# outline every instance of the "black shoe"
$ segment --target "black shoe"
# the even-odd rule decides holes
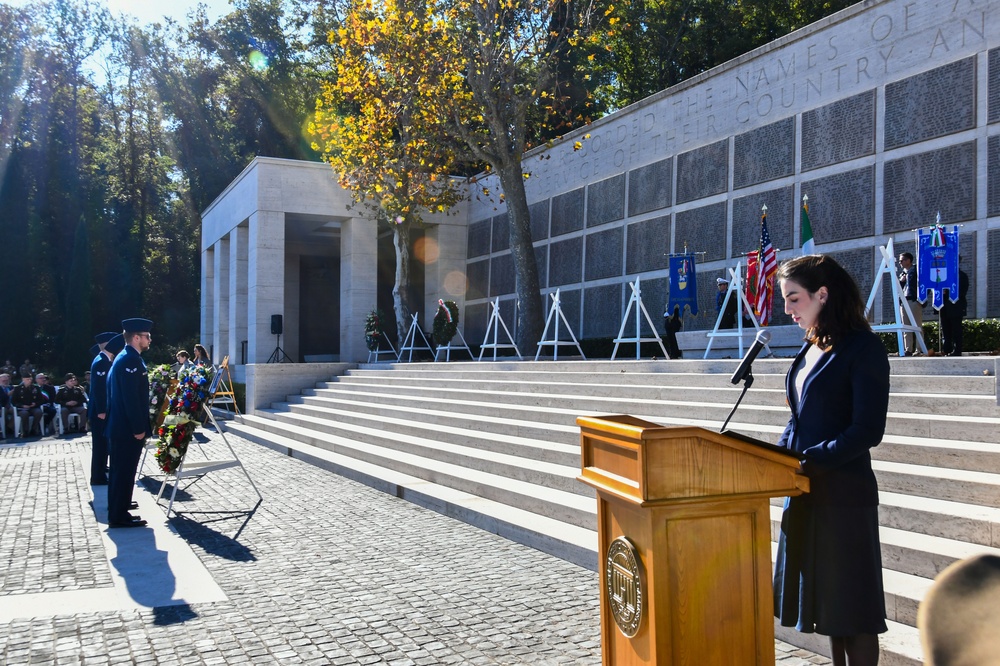
[[[140,519],[136,519],[128,522],[109,522],[109,528],[116,528],[139,527],[143,527],[147,525],[147,521]]]

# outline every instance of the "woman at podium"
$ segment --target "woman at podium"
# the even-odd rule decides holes
[[[782,520],[774,580],[775,613],[782,625],[829,636],[834,665],[867,666],[879,663],[878,634],[887,631],[878,523],[878,491],[869,450],[880,443],[885,430],[889,390],[889,364],[884,346],[867,321],[859,289],[849,273],[825,255],[807,255],[784,262],[778,273],[786,311],[805,332],[805,343],[794,359],[786,377],[786,397],[792,413],[778,444],[805,456],[803,467],[810,479],[811,493],[786,499]]]

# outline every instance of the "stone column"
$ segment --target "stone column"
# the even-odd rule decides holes
[[[341,329],[340,358],[341,362],[362,362],[367,360],[368,352],[364,340],[364,324],[367,314],[377,306],[377,224],[371,220],[355,217],[343,222],[341,228],[341,296],[340,325]]]
[[[214,285],[215,264],[214,259],[215,250],[214,246],[202,251],[201,258],[202,263],[201,270],[201,315],[199,341],[208,348],[213,345],[213,331],[215,330]]]
[[[229,330],[230,267],[229,254],[229,236],[225,236],[215,244],[216,250],[214,254],[215,274],[215,286],[213,294],[214,301],[215,323],[213,331],[213,348],[209,348],[213,362],[218,363],[224,355],[228,354]]]
[[[241,364],[242,341],[247,340],[248,318],[248,249],[249,225],[244,221],[229,233],[229,270],[230,286],[229,309],[229,331],[228,352],[230,356],[230,365]]]
[[[432,320],[420,323],[429,328],[437,311],[439,299],[456,301],[460,312],[464,312],[464,306],[467,282],[465,271],[468,240],[468,226],[463,218],[448,219],[450,221],[430,226],[425,233],[425,243],[427,258],[425,266],[425,302],[423,310]],[[464,334],[465,322],[460,318],[459,325]],[[437,254],[433,259],[429,256],[431,252]]]
[[[284,313],[285,218],[283,212],[258,210],[249,217],[248,246],[248,363],[265,363],[274,349],[276,340],[270,332],[271,315]]]

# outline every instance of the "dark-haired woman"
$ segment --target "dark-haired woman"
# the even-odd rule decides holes
[[[204,346],[199,343],[194,345],[194,358],[191,362],[195,365],[202,366],[212,366],[212,362],[207,350]]]
[[[783,626],[795,626],[799,631],[829,636],[834,664],[838,666],[874,666],[880,657],[877,634],[887,632],[878,523],[878,491],[869,450],[880,443],[885,430],[889,390],[889,365],[885,348],[866,320],[863,302],[856,283],[842,267],[825,255],[808,255],[785,262],[778,271],[786,312],[805,332],[805,343],[795,358],[786,376],[786,395],[792,414],[778,444],[803,455],[811,486],[809,494],[785,500],[774,580],[775,613]]]

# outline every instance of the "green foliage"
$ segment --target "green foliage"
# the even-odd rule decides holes
[[[857,0],[751,0],[740,2],[728,0],[634,0],[619,4],[623,23],[603,40],[606,48],[598,54],[592,80],[597,85],[594,92],[598,106],[620,108],[674,85],[853,4]]]
[[[994,354],[1000,351],[1000,319],[989,318],[987,319],[966,319],[962,321],[963,331],[963,353],[978,352]],[[938,350],[940,346],[939,326],[936,320],[924,321],[922,327],[925,342],[929,350]],[[882,340],[890,354],[897,354],[899,350],[898,345],[898,336],[894,333],[879,333]]]

